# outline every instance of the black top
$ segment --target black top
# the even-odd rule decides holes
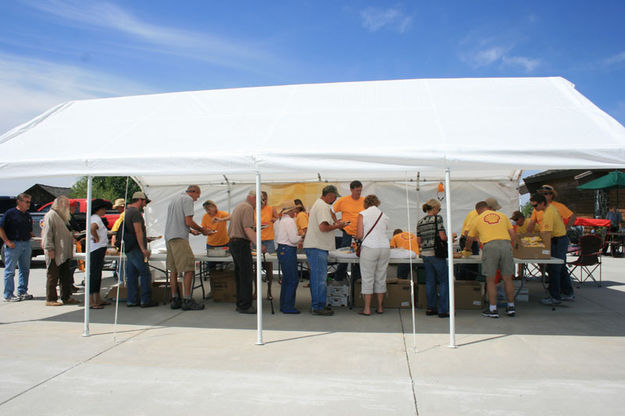
[[[128,206],[125,213],[126,231],[132,234],[135,234],[134,223],[139,222],[143,235],[144,247],[147,247],[147,239],[145,223],[144,219],[142,215],[136,207]]]
[[[3,228],[9,240],[14,241],[29,241],[31,238],[31,234],[33,226],[33,222],[29,212],[22,212],[16,208],[10,208],[0,219],[0,227]]]
[[[432,215],[428,215],[423,218],[418,222],[417,229],[417,234],[421,237],[422,245],[422,250],[429,250],[434,249],[435,243],[434,241],[436,233],[441,231],[446,232],[443,224],[443,220],[441,216],[437,214],[436,216]]]

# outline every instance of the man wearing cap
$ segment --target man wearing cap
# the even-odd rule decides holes
[[[278,258],[283,275],[280,296],[280,311],[286,314],[298,314],[301,312],[295,308],[295,297],[298,284],[297,267],[297,247],[301,240],[295,220],[297,212],[297,206],[291,202],[284,202],[278,206],[279,218],[274,224],[275,236],[274,238],[277,245],[277,252]]]
[[[126,245],[126,274],[128,294],[127,297],[127,307],[141,306],[143,308],[156,306],[159,304],[152,300],[151,277],[148,264],[146,260],[150,258],[150,252],[148,249],[148,240],[146,232],[145,221],[142,214],[144,209],[150,201],[144,192],[135,192],[132,196],[131,202],[126,206],[124,225],[124,241],[132,242],[132,244]],[[141,291],[141,295],[139,297],[138,288],[138,279]]]
[[[491,209],[491,205],[485,201],[481,201],[476,204],[475,209],[478,215],[473,221],[467,237],[467,246],[471,245],[475,238],[483,244],[482,263],[482,269],[487,278],[487,288],[489,303],[489,307],[481,313],[484,317],[498,318],[499,314],[497,310],[497,293],[495,279],[497,269],[501,271],[508,302],[506,310],[506,314],[511,317],[515,316],[514,293],[514,286],[512,280],[512,276],[514,272],[514,262],[511,243],[515,235],[512,225],[506,215]]]
[[[165,235],[167,251],[167,268],[170,272],[170,282],[172,294],[170,309],[197,310],[204,310],[204,304],[200,304],[194,301],[191,295],[191,288],[193,276],[195,269],[195,257],[188,241],[189,233],[196,235],[202,234],[208,235],[209,231],[199,225],[193,220],[194,208],[194,202],[201,196],[201,191],[198,185],[188,185],[186,191],[174,197],[168,207],[165,228]],[[179,273],[184,273],[183,288],[183,300],[179,295],[177,278]]]
[[[561,215],[556,208],[549,204],[544,194],[536,193],[530,197],[530,201],[535,211],[542,211],[540,231],[551,232],[551,256],[564,260],[562,264],[547,264],[547,270],[549,277],[549,291],[550,297],[542,299],[542,303],[548,305],[560,304],[562,300],[573,301],[575,297],[573,288],[566,264],[566,255],[569,242]]]
[[[22,192],[17,197],[17,207],[7,210],[0,220],[0,237],[4,242],[5,258],[4,281],[4,302],[14,302],[33,299],[33,296],[27,292],[29,277],[31,257],[31,249],[30,240],[33,235],[32,232],[33,221],[28,211],[31,201],[31,196]],[[19,275],[17,296],[14,295],[15,285],[14,279],[16,266],[19,270]]]
[[[312,315],[328,316],[333,315],[333,311],[326,305],[327,287],[326,289],[327,272],[328,252],[335,249],[334,230],[344,228],[347,224],[342,221],[335,221],[331,205],[339,195],[337,188],[333,185],[329,185],[323,188],[321,197],[313,205],[309,214],[309,224],[303,245],[310,268],[310,286],[312,302]]]
[[[552,185],[544,184],[537,191],[537,193],[544,195],[548,204],[554,207],[558,212],[561,217],[567,231],[574,225],[577,216],[570,209],[560,202],[554,200],[557,196],[557,192]],[[544,211],[534,209],[532,213],[528,227],[528,232],[533,232],[536,225],[538,225],[538,230],[542,230],[542,220]]]
[[[333,213],[341,213],[341,221],[346,224],[342,231],[342,237],[340,247],[351,247],[352,239],[356,236],[357,221],[359,213],[364,211],[364,198],[361,196],[363,184],[359,181],[355,180],[350,183],[350,195],[338,198],[332,208]],[[347,267],[347,263],[341,263],[337,268],[335,275],[335,280],[344,280],[346,275]],[[355,282],[360,276],[359,264],[354,263],[352,266],[352,281]],[[332,217],[336,220],[336,216]]]
[[[253,298],[252,293],[253,280],[254,276],[253,271],[253,264],[251,251],[251,247],[256,244],[256,237],[254,216],[254,212],[256,201],[256,191],[250,191],[247,196],[245,201],[236,206],[232,213],[228,232],[230,240],[229,246],[235,267],[236,305],[236,311],[245,314],[255,314],[256,310],[252,305]],[[261,253],[267,249],[261,245]]]

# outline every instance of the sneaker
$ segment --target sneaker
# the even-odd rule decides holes
[[[202,310],[206,307],[205,306],[204,304],[197,303],[194,299],[190,298],[192,299],[184,299],[182,302],[182,309],[185,310]]]
[[[313,310],[312,313],[313,315],[322,316],[331,316],[335,313],[330,309],[323,308],[325,309]]]
[[[182,302],[180,298],[178,297],[173,297],[171,300],[170,304],[170,308],[173,310],[176,309],[180,309],[182,305]]]
[[[254,307],[250,307],[246,309],[238,308],[237,306],[236,311],[242,314],[256,314],[256,310]]]
[[[574,294],[572,295],[561,295],[561,301],[573,301],[575,300],[575,296]]]
[[[515,308],[515,306],[507,306],[506,308],[506,312],[507,316],[512,317],[514,317],[516,313]]]
[[[63,304],[62,302],[56,301],[46,301],[45,304],[47,306],[62,306]]]
[[[6,298],[4,298],[4,302],[20,302],[22,300],[21,297],[19,297],[11,295],[10,297]]]
[[[34,298],[33,295],[26,292],[27,293],[20,294],[19,297],[22,300],[32,300]]]
[[[561,303],[561,300],[556,299],[549,297],[548,297],[541,299],[541,301],[542,304],[551,306],[553,305],[557,305]]]
[[[78,300],[73,298],[69,298],[66,300],[62,302],[66,305],[78,305],[82,303]]]
[[[486,317],[495,318],[499,318],[499,314],[497,309],[496,309],[493,311],[491,311],[489,307],[482,312],[482,316]]]
[[[147,303],[143,303],[139,306],[142,308],[156,307],[160,304],[159,303],[155,301],[151,301]]]

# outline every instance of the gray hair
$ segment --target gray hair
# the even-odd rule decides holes
[[[70,218],[70,203],[69,199],[65,196],[59,196],[52,202],[51,209],[53,210],[63,219],[65,223],[68,223]]]

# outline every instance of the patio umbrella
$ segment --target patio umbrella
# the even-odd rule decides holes
[[[615,188],[617,189],[616,198],[616,204],[618,207],[618,188],[625,188],[625,173],[618,171],[614,171],[603,176],[584,184],[577,187],[577,189],[606,189]]]

